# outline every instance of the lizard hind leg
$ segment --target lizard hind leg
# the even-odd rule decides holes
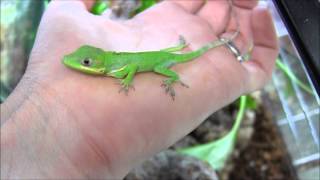
[[[180,51],[186,47],[188,46],[184,37],[180,35],[179,38],[179,44],[176,46],[163,49],[159,50],[161,51],[168,52],[176,52]]]
[[[182,82],[180,79],[179,75],[175,72],[169,69],[168,68],[169,65],[166,63],[167,64],[160,65],[155,67],[154,70],[156,73],[169,77],[168,79],[164,80],[161,86],[164,88],[166,93],[170,95],[173,100],[175,99],[175,95],[176,95],[175,91],[172,86],[174,83],[178,82],[184,87],[188,88],[189,86]]]

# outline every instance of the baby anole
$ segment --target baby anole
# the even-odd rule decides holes
[[[87,74],[98,75],[104,75],[116,78],[121,79],[121,85],[122,87],[119,92],[123,91],[128,92],[129,88],[133,88],[132,83],[134,77],[136,73],[145,72],[154,72],[168,77],[168,79],[164,80],[162,86],[168,94],[174,99],[175,95],[175,91],[172,87],[172,83],[179,82],[183,87],[188,87],[186,84],[182,83],[177,73],[169,69],[172,66],[179,63],[184,63],[192,60],[200,56],[211,49],[225,44],[233,39],[227,40],[217,40],[210,43],[197,50],[185,53],[175,53],[187,46],[185,42],[184,38],[180,37],[180,44],[177,46],[156,51],[134,52],[123,52],[105,51],[102,49],[87,45],[82,46],[72,53],[64,56],[63,63],[68,67]]]

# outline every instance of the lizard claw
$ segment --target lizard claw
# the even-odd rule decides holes
[[[187,43],[185,38],[181,35],[179,35],[179,45],[184,46],[180,49],[183,49],[188,46],[189,46],[189,43]]]
[[[181,81],[178,82],[182,85],[180,86],[182,86],[186,88],[189,88],[189,86]]]
[[[113,83],[116,85],[124,86],[123,85],[123,84],[122,80],[117,80]]]
[[[165,90],[166,94],[169,94],[173,100],[175,100],[175,96],[176,94],[173,87],[172,86],[173,83],[177,81],[173,81],[169,79],[166,80],[165,79],[161,85],[161,88],[162,86]],[[179,79],[178,81],[183,87],[188,88],[189,88],[189,86],[181,81]]]
[[[131,89],[135,91],[135,90],[134,86],[129,83],[125,82],[126,81],[122,81],[120,82],[121,86],[122,86],[118,92],[121,93],[123,90],[125,94],[128,95],[129,90]]]
[[[129,92],[128,88],[124,87],[121,87],[123,88],[119,88],[121,89],[117,92],[121,93],[123,90],[125,94],[128,95],[128,90]]]
[[[186,45],[187,44],[185,38],[181,35],[179,35],[179,44],[182,45]]]
[[[161,85],[161,88],[162,86],[165,90],[166,94],[169,94],[171,96],[172,100],[175,100],[175,92],[171,84],[166,82],[165,80]]]

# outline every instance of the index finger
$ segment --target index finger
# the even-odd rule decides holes
[[[200,10],[201,8],[206,2],[206,0],[179,0],[180,1],[175,1],[173,2],[179,5],[185,9],[187,11],[191,13],[195,13],[198,12],[199,8]]]
[[[225,29],[227,25],[229,22],[229,18],[230,18],[228,10],[230,8],[229,5],[228,1],[237,9],[241,11],[247,11],[251,10],[257,5],[258,1],[256,0],[208,0],[206,4],[203,6],[199,12],[197,12],[197,15],[209,22],[215,32],[218,34],[222,33]]]

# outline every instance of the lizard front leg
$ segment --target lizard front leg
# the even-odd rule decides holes
[[[172,86],[175,82],[180,82],[181,85],[185,87],[189,87],[187,85],[180,81],[180,79],[179,75],[175,72],[168,68],[174,64],[174,62],[168,62],[159,65],[154,68],[154,70],[155,72],[165,76],[169,77],[168,79],[164,80],[162,85],[161,86],[165,88],[166,93],[169,93],[173,100],[174,100],[175,96],[175,92]]]
[[[137,65],[128,65],[125,69],[125,70],[127,73],[126,77],[125,78],[121,80],[121,86],[122,86],[120,90],[119,89],[119,93],[123,91],[126,93],[124,94],[128,94],[128,92],[130,88],[134,90],[134,88],[132,84],[134,76],[136,73],[138,68]]]
[[[119,91],[119,93],[123,91],[124,91],[127,95],[130,88],[134,89],[133,85],[132,87],[133,78],[135,74],[137,71],[137,65],[130,64],[125,66],[124,66],[118,69],[115,69],[107,73],[108,76],[114,77],[120,79],[120,83],[122,87],[121,88]]]

